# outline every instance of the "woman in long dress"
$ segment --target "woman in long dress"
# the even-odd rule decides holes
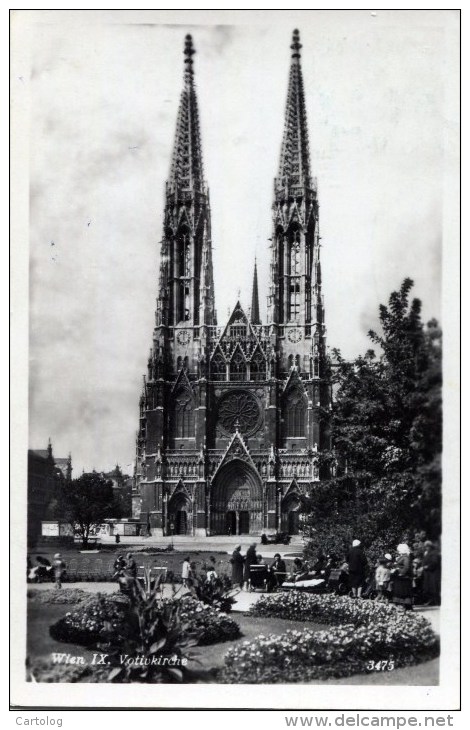
[[[412,610],[413,604],[412,560],[409,545],[402,543],[397,546],[397,557],[392,574],[392,602],[398,606],[402,606],[406,610]]]
[[[232,585],[243,587],[243,570],[244,562],[245,558],[241,554],[241,546],[237,546],[234,551],[232,555],[231,561],[232,567]]]

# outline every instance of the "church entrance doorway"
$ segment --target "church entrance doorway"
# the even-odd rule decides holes
[[[188,534],[187,530],[188,526],[188,518],[186,510],[179,510],[176,512],[175,527],[175,535],[184,535]]]
[[[294,510],[293,510],[288,513],[288,531],[289,535],[299,535],[299,512]]]
[[[281,531],[286,532],[290,535],[298,535],[300,531],[300,500],[298,494],[293,491],[284,498],[281,507]]]
[[[223,534],[249,534],[261,531],[263,526],[262,519],[263,515],[262,502],[262,486],[259,476],[252,466],[240,459],[233,459],[217,473],[212,484],[210,500],[210,529],[212,535]]]
[[[229,511],[226,515],[226,535],[237,535],[237,526],[236,511]]]
[[[192,513],[191,502],[186,492],[177,490],[168,502],[167,529],[167,535],[191,535]]]
[[[250,515],[248,511],[239,511],[239,534],[242,535],[249,534],[250,530],[249,531]]]

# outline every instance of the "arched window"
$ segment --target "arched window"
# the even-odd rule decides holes
[[[300,260],[301,254],[300,235],[300,231],[295,231],[291,244],[290,249],[290,276],[296,276],[300,275]]]
[[[266,377],[266,364],[265,359],[258,349],[253,356],[250,363],[250,374],[252,380],[264,380]]]
[[[284,437],[305,437],[305,428],[306,406],[305,399],[300,391],[295,388],[290,390],[285,399],[283,429]]]
[[[211,375],[212,379],[217,381],[226,380],[226,365],[225,360],[220,352],[216,352],[214,356],[211,361]]]
[[[194,436],[194,409],[191,395],[187,390],[183,389],[176,394],[174,401],[173,424],[173,429],[172,429],[174,438],[188,438]]]
[[[236,381],[245,380],[247,376],[247,370],[246,363],[240,350],[237,350],[231,360],[230,365],[230,381]]]

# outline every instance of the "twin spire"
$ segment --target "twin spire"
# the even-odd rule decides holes
[[[198,307],[204,304],[199,320],[201,324],[215,322],[214,297],[210,232],[210,216],[208,192],[204,182],[202,151],[198,107],[195,82],[193,57],[195,53],[192,36],[188,34],[185,38],[184,51],[184,81],[177,118],[175,139],[167,188],[168,211],[173,210],[175,204],[185,206],[191,219],[194,235],[201,219],[205,218],[204,231],[201,235],[202,248],[193,255],[201,268],[192,274],[195,278],[194,284],[200,292],[201,298],[191,290],[190,295]],[[292,52],[285,117],[285,126],[280,159],[279,174],[275,181],[276,199],[298,194],[302,189],[314,187],[311,177],[305,98],[300,58],[301,45],[299,31],[294,29],[291,47]],[[160,292],[158,310],[167,311],[176,295],[171,290],[171,275],[168,263],[170,244],[165,239],[162,244],[160,287],[167,290],[167,294]],[[251,319],[254,324],[260,323],[257,272],[255,261],[252,295]],[[156,320],[171,322],[171,318],[161,315]],[[196,323],[193,314],[190,318]]]

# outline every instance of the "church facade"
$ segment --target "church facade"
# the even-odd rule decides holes
[[[301,495],[313,489],[320,478],[319,453],[329,446],[328,420],[330,386],[326,376],[324,307],[321,290],[319,211],[315,179],[311,176],[306,113],[298,31],[294,30],[279,173],[274,182],[272,239],[267,323],[260,321],[256,261],[254,267],[251,310],[247,312],[237,301],[226,324],[218,325],[215,308],[209,192],[204,178],[191,37],[186,36],[184,52],[184,84],[180,102],[170,175],[167,181],[154,335],[141,397],[132,512],[152,535],[186,534],[195,536],[259,534],[277,530],[296,534],[299,530]]]

